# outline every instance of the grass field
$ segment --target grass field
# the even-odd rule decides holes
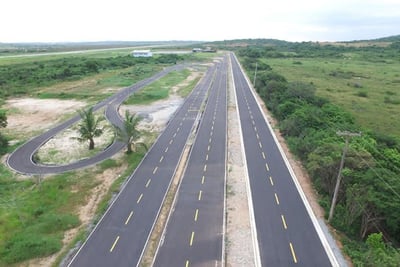
[[[400,122],[399,118],[400,110],[400,92],[399,88],[400,82],[400,64],[393,61],[379,62],[371,63],[357,58],[357,55],[347,54],[346,58],[338,59],[308,58],[291,58],[265,59],[265,62],[271,66],[275,71],[283,75],[290,81],[300,81],[314,84],[317,90],[317,95],[328,98],[333,102],[343,107],[348,111],[352,113],[358,123],[364,127],[375,130],[378,132],[394,136],[400,136]]]
[[[157,81],[147,86],[138,92],[134,93],[123,103],[128,105],[141,104],[148,104],[155,101],[167,98],[172,87],[180,83],[186,79],[190,74],[189,70],[186,69],[182,71],[173,71]]]

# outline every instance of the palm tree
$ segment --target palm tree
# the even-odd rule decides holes
[[[137,128],[138,123],[140,122],[142,118],[134,114],[133,115],[129,114],[129,110],[126,110],[122,128],[116,127],[115,128],[116,135],[118,140],[126,144],[127,149],[126,153],[129,154],[136,150],[136,146],[140,145],[144,147],[146,151],[147,149],[147,145],[142,142],[137,142],[141,135],[140,131]]]
[[[93,111],[93,107],[89,107],[91,108],[79,110],[78,112],[82,120],[82,121],[79,125],[79,132],[80,136],[75,139],[79,140],[81,142],[89,141],[89,150],[95,149],[94,148],[95,144],[94,142],[94,138],[100,136],[103,132],[103,128],[99,126],[100,122],[104,119],[101,117],[96,118],[94,115]]]

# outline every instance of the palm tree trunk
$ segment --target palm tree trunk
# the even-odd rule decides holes
[[[127,152],[125,153],[130,154],[132,153],[132,145],[133,144],[129,143],[127,145]]]
[[[93,138],[90,138],[89,141],[89,150],[93,150],[95,145]]]

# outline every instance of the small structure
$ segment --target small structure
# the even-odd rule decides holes
[[[153,54],[152,53],[150,50],[134,50],[131,55],[134,57],[152,57]]]
[[[202,52],[203,51],[202,48],[194,48],[193,47],[192,52],[196,53],[197,52]]]

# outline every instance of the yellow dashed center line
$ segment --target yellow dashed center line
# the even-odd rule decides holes
[[[265,165],[266,166],[266,170],[269,171],[269,167],[267,162]]]
[[[262,148],[262,144],[263,143],[259,142],[259,147]]]
[[[257,139],[260,139],[259,134],[257,132],[256,135]]]
[[[169,143],[170,144],[174,143],[173,142],[173,139],[171,139]]]
[[[202,197],[202,192],[200,189],[198,196],[198,200],[200,201]]]
[[[194,234],[196,233],[192,232],[191,234],[190,241],[189,245],[192,246],[194,238]]]
[[[280,204],[279,199],[277,194],[275,192],[275,199],[278,206]]]
[[[208,153],[206,156],[206,161],[208,161],[209,157]]]
[[[110,249],[110,251],[111,253],[114,249],[120,237],[121,236],[117,236],[113,244]]]
[[[265,153],[263,151],[262,153],[263,159],[266,159]]]
[[[269,179],[272,186],[274,186],[274,183],[272,177],[270,175]]]
[[[203,169],[204,173],[207,169],[207,164],[205,164]]]
[[[133,211],[131,211],[125,222],[125,225],[127,225],[131,218],[133,214]]]
[[[143,192],[139,197],[137,201],[137,204],[140,203],[141,200],[143,196]]]
[[[297,260],[296,255],[292,244],[290,241],[289,246],[290,244],[290,248],[292,255],[294,263],[297,263]]]
[[[151,178],[149,178],[145,186],[146,188],[150,185],[151,181]]]
[[[212,138],[210,136],[209,141],[210,144],[212,142]]]
[[[173,138],[175,138],[177,134],[178,133],[174,133]]]
[[[194,217],[194,221],[197,221],[198,217],[198,213],[199,211],[200,210],[196,209]]]
[[[213,135],[213,131],[211,131],[210,134],[211,138]]]
[[[160,160],[158,161],[161,163],[163,161],[164,157],[165,156],[161,156]]]
[[[189,267],[189,260],[186,260],[185,267]]]
[[[169,148],[167,147],[164,152],[166,153],[167,152]]]
[[[211,148],[209,144],[207,150],[210,151],[210,147]]]
[[[205,178],[204,174],[202,177],[201,184],[204,184]]]
[[[154,174],[157,172],[158,168],[158,166],[156,166],[153,171],[153,175]]]
[[[285,230],[286,228],[287,230],[287,226],[284,215],[281,215],[282,222]]]

